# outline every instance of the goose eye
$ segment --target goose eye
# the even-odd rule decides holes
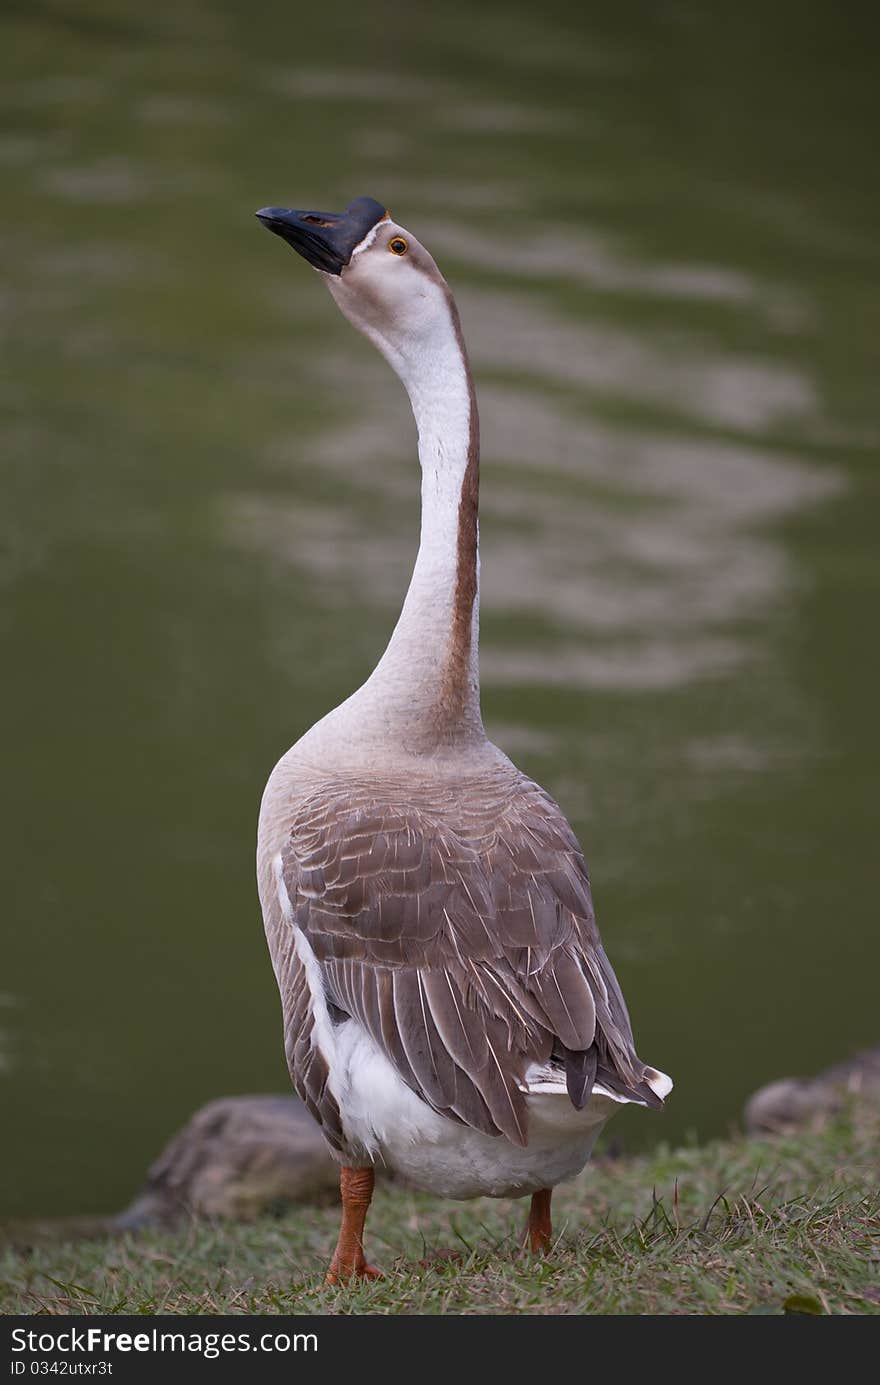
[[[400,256],[404,255],[407,250],[407,243],[402,237],[394,237],[389,243],[389,250],[394,254]]]

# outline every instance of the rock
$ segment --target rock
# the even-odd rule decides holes
[[[285,1203],[331,1200],[337,1189],[339,1172],[316,1125],[296,1097],[269,1095],[222,1098],[204,1105],[171,1140],[149,1170],[146,1185],[129,1207],[113,1220],[117,1228],[127,1229],[151,1223],[168,1224],[184,1215],[249,1219]]]
[[[849,1060],[831,1067],[812,1079],[791,1078],[775,1081],[761,1088],[750,1097],[744,1109],[744,1124],[749,1133],[790,1131],[832,1114],[840,1109],[849,1094],[862,1094],[877,1099],[880,1095],[880,1046],[859,1053]]]

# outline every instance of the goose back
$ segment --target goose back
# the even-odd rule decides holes
[[[437,1112],[472,1128],[526,1145],[528,1070],[556,1063],[565,1070],[570,1100],[580,1109],[596,1081],[636,1101],[661,1104],[645,1080],[645,1066],[636,1055],[627,1010],[595,925],[588,872],[579,844],[559,807],[546,792],[506,762],[491,774],[382,777],[336,774],[318,780],[287,805],[286,829],[271,872],[276,901],[266,912],[268,939],[284,1008],[287,1058],[295,1086],[337,1150],[346,1140],[311,1013],[315,984],[322,990],[331,1024],[355,1018],[414,1093]]]

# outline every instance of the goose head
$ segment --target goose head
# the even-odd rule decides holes
[[[266,207],[255,214],[265,227],[282,238],[320,273],[343,314],[377,346],[395,370],[404,380],[431,355],[435,356],[444,337],[461,343],[457,312],[447,285],[428,250],[409,231],[394,221],[390,213],[376,200],[362,196],[351,202],[342,214]]]

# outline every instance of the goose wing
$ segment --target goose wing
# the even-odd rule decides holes
[[[526,1070],[533,1064],[564,1063],[572,1101],[582,1107],[597,1075],[639,1099],[657,1102],[644,1080],[645,1068],[635,1054],[628,1013],[595,926],[587,869],[577,841],[557,804],[531,781],[522,779],[500,796],[447,795],[382,794],[368,786],[315,793],[301,805],[280,860],[279,884],[286,893],[285,914],[309,941],[330,1005],[359,1021],[406,1082],[432,1108],[471,1127],[526,1144]],[[276,956],[288,1031],[295,1027],[294,979],[287,994]]]

